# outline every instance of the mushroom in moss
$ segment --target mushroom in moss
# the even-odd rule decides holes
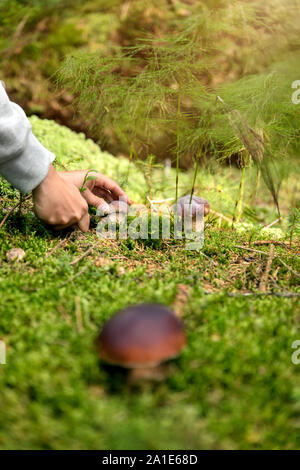
[[[173,207],[173,211],[178,215],[184,218],[185,215],[191,213],[193,219],[198,213],[202,212],[205,217],[210,211],[210,207],[209,203],[206,199],[196,196],[192,196],[192,201],[190,194],[182,197],[177,200]]]
[[[127,202],[122,199],[118,200],[116,200],[111,202],[110,205],[110,212],[112,212],[127,213],[128,211],[130,206],[127,203]]]
[[[181,322],[170,309],[162,305],[156,304],[141,304],[126,308],[117,313],[106,322],[98,338],[97,342],[100,358],[106,362],[125,368],[134,369],[140,368],[144,369],[154,368],[163,362],[173,358],[177,356],[185,344],[185,336]]]

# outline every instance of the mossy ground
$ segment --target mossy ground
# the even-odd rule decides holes
[[[21,212],[13,212],[0,231],[0,336],[7,346],[7,364],[0,366],[0,449],[217,449],[221,448],[294,449],[300,446],[300,366],[292,363],[292,342],[300,338],[299,297],[276,297],[276,293],[288,295],[299,293],[299,263],[296,238],[291,246],[284,237],[275,243],[275,256],[268,276],[267,295],[261,295],[260,282],[266,267],[267,255],[236,248],[242,246],[268,253],[273,232],[267,235],[255,230],[242,232],[215,223],[207,224],[204,247],[200,253],[185,251],[184,242],[164,241],[159,250],[137,242],[102,241],[96,235],[94,227],[87,235],[78,231],[57,233],[44,227],[31,213],[31,202],[27,199]],[[188,344],[179,358],[169,364],[158,381],[131,382],[125,373],[118,369],[109,368],[98,360],[94,342],[103,322],[119,309],[138,302],[158,302],[171,306],[184,318]],[[225,211],[226,196],[237,191],[238,181],[229,175],[230,184],[225,188],[225,179],[218,180],[222,187],[206,188],[214,200],[213,209]],[[1,194],[3,214],[17,202],[18,194],[2,182]],[[7,263],[6,254],[11,247],[21,247],[27,254],[21,262]],[[74,134],[71,145],[79,145]],[[272,210],[268,209],[266,217],[272,219]]]

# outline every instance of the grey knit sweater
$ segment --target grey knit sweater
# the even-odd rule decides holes
[[[4,177],[15,187],[23,193],[29,192],[38,186],[47,175],[50,163],[54,160],[55,156],[45,148],[41,144],[33,134],[31,129],[31,125],[22,109],[16,104],[10,101],[6,93],[3,82],[0,81],[0,174]]]

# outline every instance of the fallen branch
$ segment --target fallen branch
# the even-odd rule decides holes
[[[260,254],[267,255],[269,254],[263,251],[259,250],[257,250],[252,248],[236,245],[234,245],[234,247],[240,249],[253,252]]]
[[[149,196],[147,196],[147,199],[150,204],[150,205],[155,204],[161,204],[167,202],[174,201],[174,198],[161,199],[155,200],[151,200]]]
[[[300,293],[284,292],[256,292],[236,293],[232,293],[230,292],[225,294],[230,297],[240,297],[261,296],[271,296],[289,298],[296,297],[300,297]],[[215,295],[219,293],[217,292],[203,291],[205,295]]]
[[[62,288],[63,287],[74,280],[76,278],[85,272],[90,266],[91,265],[88,265],[84,267],[74,275],[68,279],[58,286],[58,288]]]
[[[275,256],[282,265],[291,272],[297,277],[300,278],[300,274],[292,269],[292,268],[283,261],[279,256]],[[266,256],[269,254],[260,250],[257,250],[246,247],[235,245],[233,246],[236,248],[241,249],[257,253],[262,254]]]
[[[232,220],[233,219],[231,219],[219,212],[212,210],[210,210],[210,213],[218,217],[231,224]]]
[[[282,217],[277,218],[276,220],[269,224],[264,226],[264,228],[269,228],[276,224],[278,222],[282,220]]]
[[[207,255],[201,251],[199,253],[203,255],[206,259],[208,259],[209,262],[215,266],[217,266],[217,263],[213,260]]]
[[[252,245],[267,245],[271,244],[279,246],[284,246],[282,247],[290,248],[290,246],[289,242],[280,241],[276,240],[259,240],[251,242]]]
[[[29,199],[30,197],[31,199],[31,195],[30,195],[26,197],[25,198],[21,197],[17,204],[10,209],[2,220],[0,224],[0,230],[6,222],[9,217],[24,201]]]
[[[271,296],[287,298],[298,297],[300,297],[300,293],[296,293],[288,292],[284,293],[280,292],[255,292],[251,293],[228,293],[228,296],[231,297],[246,296],[244,297],[251,296]]]
[[[284,266],[297,277],[300,278],[300,274],[299,273],[295,271],[281,259],[278,256],[277,258],[281,263]]]
[[[274,258],[274,246],[272,243],[270,246],[268,259],[267,260],[266,267],[260,282],[259,289],[263,292],[267,292],[268,282],[269,273],[271,268],[272,262]]]
[[[54,246],[54,248],[49,251],[46,255],[45,258],[47,258],[53,254],[56,250],[65,244],[66,240],[66,238],[61,240]]]
[[[70,261],[70,265],[74,265],[78,263],[80,261],[91,252],[94,247],[92,246],[90,246],[83,254],[76,258],[71,262]]]

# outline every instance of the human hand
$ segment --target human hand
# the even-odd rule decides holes
[[[33,200],[35,212],[38,217],[45,222],[53,226],[57,229],[62,229],[77,224],[80,229],[85,233],[89,228],[89,224],[90,220],[88,212],[88,205],[86,201],[82,196],[79,190],[75,186],[60,175],[51,164],[48,173],[46,177],[38,187],[33,190]]]
[[[108,203],[122,199],[125,202],[130,205],[131,202],[126,194],[114,180],[100,173],[89,170],[75,170],[77,171],[59,172],[59,174],[65,181],[74,185],[79,189],[84,189],[81,193],[82,197],[86,200],[88,204],[97,208],[100,207],[103,212],[108,212]],[[88,172],[88,176],[94,179],[85,180]],[[84,183],[84,187],[82,187]]]

